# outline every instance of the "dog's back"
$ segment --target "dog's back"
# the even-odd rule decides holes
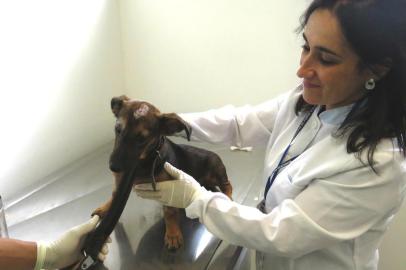
[[[199,183],[207,189],[213,191],[221,191],[231,198],[232,192],[232,188],[228,179],[225,167],[220,157],[215,152],[185,144],[176,144],[168,139],[167,140],[176,158],[170,158],[169,162],[173,162],[173,165],[195,178]]]

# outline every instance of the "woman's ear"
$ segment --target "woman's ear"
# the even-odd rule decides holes
[[[385,77],[388,74],[392,67],[393,63],[392,59],[388,58],[384,58],[386,59],[381,63],[379,64],[375,64],[369,67],[370,73],[371,71],[370,78],[372,78],[376,81],[378,81]]]

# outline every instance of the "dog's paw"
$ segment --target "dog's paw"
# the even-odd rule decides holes
[[[166,232],[164,242],[167,249],[172,250],[176,250],[180,248],[183,244],[183,237],[181,232],[179,231],[175,231],[173,232]]]
[[[97,215],[102,219],[106,216],[107,212],[107,210],[103,209],[105,208],[100,207],[96,209],[92,212],[91,217],[92,215],[92,217],[96,215]]]

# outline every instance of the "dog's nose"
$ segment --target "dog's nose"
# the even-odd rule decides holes
[[[114,165],[111,161],[109,164],[110,171],[111,170],[113,172],[117,173],[121,172],[121,168],[115,164]]]

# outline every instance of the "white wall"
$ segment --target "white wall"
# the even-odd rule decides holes
[[[294,32],[299,23],[298,18],[309,1],[281,0],[193,0],[121,0],[122,28],[125,60],[126,84],[129,95],[133,98],[149,100],[162,110],[181,112],[202,110],[216,107],[229,103],[239,105],[249,103],[259,103],[297,85],[296,71],[299,60],[301,40]]]
[[[0,98],[1,102],[0,109],[0,193],[6,200],[29,187],[38,185],[38,182],[46,176],[112,139],[111,124],[113,120],[109,105],[111,97],[123,91],[124,85],[118,5],[115,0],[35,0],[15,0],[0,2]]]
[[[125,92],[132,97],[149,100],[164,111],[195,111],[223,105],[227,103],[242,104],[260,102],[296,85],[296,73],[300,44],[294,31],[298,24],[298,18],[305,5],[303,1],[224,0],[218,1],[190,0],[89,0],[85,1],[75,0],[15,0],[0,2],[0,89],[1,93],[0,120],[2,127],[0,134],[0,194],[7,199],[36,186],[47,176],[112,139],[111,125],[113,120],[109,107],[110,98]]]

